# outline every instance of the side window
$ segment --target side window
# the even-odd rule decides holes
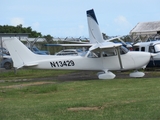
[[[106,49],[103,51],[102,52],[103,57],[116,56],[117,55],[115,49]]]
[[[141,47],[141,51],[145,51],[145,47]]]
[[[139,47],[133,47],[134,52],[135,51],[139,51]]]
[[[139,51],[139,48],[136,48],[135,51]]]
[[[89,58],[99,58],[100,56],[100,52],[96,51],[98,52],[90,52],[88,55]]]

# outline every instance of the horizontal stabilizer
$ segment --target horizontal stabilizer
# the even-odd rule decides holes
[[[24,64],[25,67],[29,67],[36,66],[39,64],[37,63],[32,63],[34,62],[30,63]]]

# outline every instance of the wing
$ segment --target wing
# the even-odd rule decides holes
[[[44,46],[58,46],[71,47],[90,47],[94,44],[47,44]]]
[[[102,42],[104,43],[100,43],[92,45],[92,48],[91,46],[89,50],[92,51],[98,49],[112,48],[118,47],[122,45],[123,44],[118,43],[106,42]]]

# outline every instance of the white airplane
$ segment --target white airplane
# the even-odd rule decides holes
[[[150,52],[151,53],[155,54],[157,55],[152,57],[152,58],[146,67],[160,67],[160,41],[158,40],[154,41],[140,42],[133,45],[133,50],[136,51]]]
[[[28,49],[23,43],[16,38],[5,39],[4,43],[5,43],[8,49],[13,60],[14,66],[15,68],[28,67],[39,69],[49,69],[60,70],[58,69],[65,70],[96,70],[102,71],[97,74],[99,79],[111,79],[115,78],[116,75],[109,71],[118,71],[136,69],[136,70],[143,67],[147,65],[150,60],[151,56],[151,53],[143,52],[137,52],[133,51],[131,52],[126,49],[122,47],[122,44],[116,44],[112,42],[104,42],[95,14],[93,9],[87,11],[87,15],[89,32],[90,38],[95,41],[94,44],[90,44],[91,47],[90,47],[88,52],[83,56],[65,56],[45,55],[41,55],[35,54]],[[130,77],[143,77],[145,73],[141,72],[134,72],[130,74]],[[84,45],[89,46],[89,43]]]

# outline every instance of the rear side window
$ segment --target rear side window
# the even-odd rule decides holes
[[[135,51],[139,51],[139,47],[133,47],[134,52]]]
[[[145,51],[145,47],[141,47],[141,51]]]

